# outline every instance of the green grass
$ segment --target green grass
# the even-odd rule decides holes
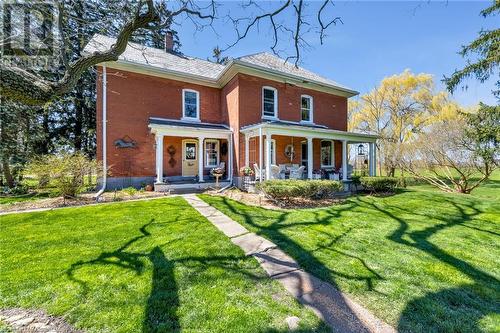
[[[328,331],[324,324],[310,312],[297,303],[276,281],[269,279],[254,258],[245,257],[242,251],[193,209],[181,197],[158,200],[63,209],[47,212],[2,215],[0,225],[0,308],[12,307],[41,308],[51,314],[63,316],[75,326],[89,332],[287,332],[285,317],[296,315],[301,319],[301,332]]]
[[[351,198],[341,204],[326,208],[297,210],[268,210],[257,207],[251,207],[223,197],[200,196],[207,202],[253,231],[271,240],[297,260],[303,268],[320,278],[330,282],[338,288],[350,294],[362,304],[402,332],[500,332],[500,202],[497,198],[499,181],[494,179],[471,195],[445,194],[426,187],[416,187],[389,197],[360,196]]]

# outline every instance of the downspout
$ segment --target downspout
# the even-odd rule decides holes
[[[102,160],[103,166],[102,164],[103,169],[102,180],[102,187],[97,193],[95,197],[96,201],[102,194],[106,190],[107,180],[107,79],[106,66],[103,66],[102,73],[102,154],[103,152]]]

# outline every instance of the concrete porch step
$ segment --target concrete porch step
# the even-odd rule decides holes
[[[154,183],[154,190],[157,192],[167,192],[179,194],[194,193],[200,192],[211,189],[215,189],[217,183],[210,181],[205,182],[192,182],[158,183]],[[219,189],[230,185],[230,181],[219,181]]]

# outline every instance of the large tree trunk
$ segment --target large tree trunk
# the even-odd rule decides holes
[[[11,172],[9,162],[9,160],[7,156],[3,156],[2,159],[2,167],[3,173],[6,183],[9,188],[13,188],[14,186],[14,179]]]
[[[83,133],[82,134],[83,122],[83,105],[82,101],[84,97],[81,86],[77,87],[75,97],[75,114],[74,137],[74,145],[75,151],[82,151]]]

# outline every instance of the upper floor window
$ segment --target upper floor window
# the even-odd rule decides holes
[[[313,120],[313,98],[310,96],[306,95],[302,95],[301,98],[301,121],[306,122],[312,122]]]
[[[194,90],[187,89],[183,89],[183,118],[193,120],[200,120],[199,111],[199,92]]]
[[[278,107],[277,102],[277,91],[275,88],[269,87],[263,87],[262,89],[263,117],[276,118],[277,118],[277,113]]]

